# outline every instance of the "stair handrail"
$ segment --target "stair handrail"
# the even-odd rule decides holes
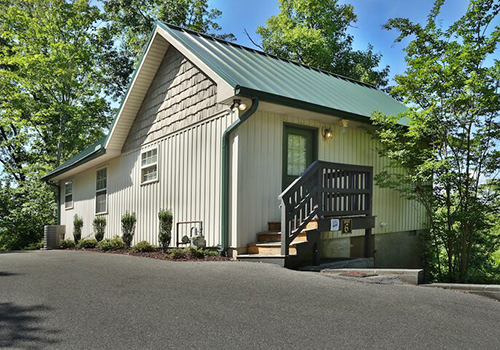
[[[315,217],[322,218],[337,215],[371,215],[373,167],[329,162],[317,160],[308,166],[305,171],[286,188],[279,196],[281,211],[281,255],[289,256],[289,247],[291,243],[307,226]]]

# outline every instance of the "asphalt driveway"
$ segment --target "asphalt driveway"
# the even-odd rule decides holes
[[[336,279],[312,273],[291,271],[267,264],[232,262],[210,262],[198,263],[159,261],[153,259],[87,252],[55,251],[0,253],[0,348],[21,349],[261,349],[500,349],[500,303],[486,298],[450,291],[403,285],[376,285]]]

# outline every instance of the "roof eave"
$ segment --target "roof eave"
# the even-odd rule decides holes
[[[106,154],[106,149],[101,147],[97,150],[88,154],[87,156],[80,159],[72,163],[67,165],[66,167],[58,169],[49,173],[41,178],[42,181],[47,182],[54,178],[75,168],[86,163],[103,155]]]

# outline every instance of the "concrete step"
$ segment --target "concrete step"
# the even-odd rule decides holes
[[[275,264],[280,266],[283,267],[285,266],[285,256],[279,254],[277,255],[255,254],[239,254],[237,258],[238,260],[248,262],[257,262]]]

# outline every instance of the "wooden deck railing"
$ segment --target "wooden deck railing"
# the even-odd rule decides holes
[[[306,169],[302,175],[280,194],[279,198],[281,202],[281,249],[282,255],[289,256],[289,244],[304,230],[309,222],[316,217],[321,218],[340,216],[371,215],[373,167],[335,163],[323,161],[315,161]]]

